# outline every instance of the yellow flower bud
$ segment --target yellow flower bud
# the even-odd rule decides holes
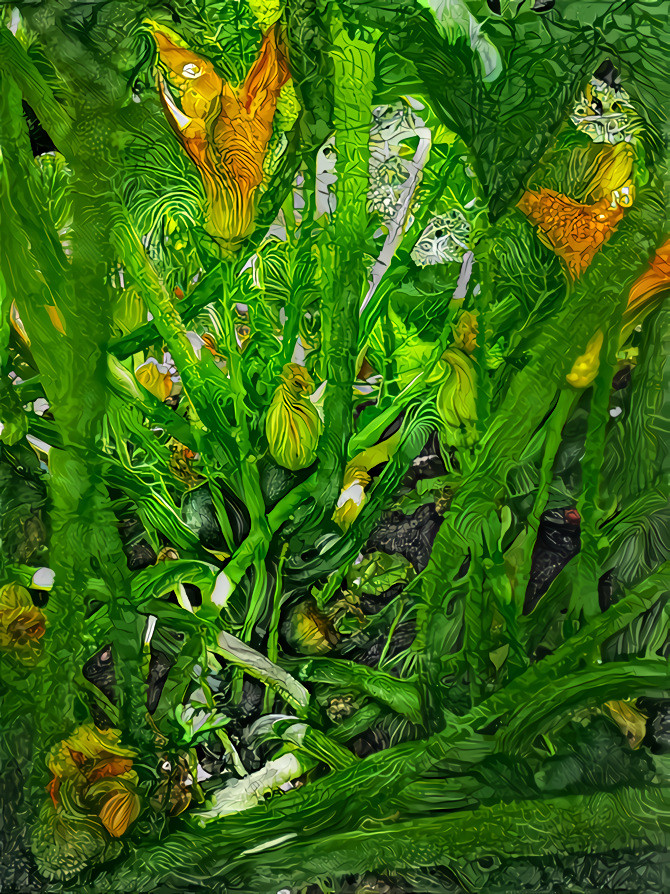
[[[365,469],[355,464],[356,460],[353,460],[347,467],[344,474],[343,487],[338,500],[337,507],[332,517],[335,522],[343,531],[347,530],[360,513],[367,499],[365,491],[371,480],[369,475]]]
[[[598,330],[588,343],[585,353],[579,356],[575,361],[570,372],[567,374],[566,379],[569,384],[576,388],[585,388],[592,384],[596,377],[599,370],[600,360],[600,352],[603,342],[603,334],[602,330]]]
[[[266,435],[268,442],[270,455],[280,465],[292,471],[300,470],[315,462],[318,443],[322,429],[322,425],[317,409],[308,396],[314,389],[314,382],[306,369],[298,364],[287,364],[284,368],[281,382],[274,394],[266,419]]]
[[[314,600],[310,598],[296,605],[290,614],[286,632],[288,641],[294,648],[307,655],[317,655],[327,653],[338,643],[339,637],[331,621],[317,606]]]
[[[448,376],[441,387],[437,399],[437,409],[443,424],[443,437],[447,445],[459,447],[473,446],[477,438],[475,427],[477,417],[476,408],[476,393],[477,381],[475,365],[465,352],[457,349],[449,349],[443,356],[449,367]]]
[[[647,716],[636,707],[635,701],[612,700],[605,703],[604,707],[608,710],[612,718],[626,738],[631,749],[639,748],[646,734],[646,728]]]

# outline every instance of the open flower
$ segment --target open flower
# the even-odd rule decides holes
[[[135,373],[137,381],[148,391],[160,400],[163,401],[171,394],[173,381],[171,371],[167,364],[160,364],[153,358],[151,358],[136,368]]]
[[[47,765],[54,775],[47,789],[57,810],[62,805],[84,815],[97,815],[107,832],[114,837],[120,837],[140,813],[140,800],[136,790],[138,778],[133,768],[134,752],[120,744],[120,732],[114,729],[102,730],[89,723],[81,726],[69,737],[52,748],[47,760]]]
[[[117,841],[140,814],[141,804],[137,789],[138,776],[133,769],[134,752],[120,744],[120,732],[114,729],[100,730],[90,722],[77,727],[74,733],[54,746],[47,757],[47,764],[54,776],[47,787],[50,798],[43,805],[38,818],[31,831],[31,847],[40,871],[45,877],[64,880],[70,878],[93,862],[101,862],[115,856],[118,851]]]
[[[45,632],[45,619],[40,609],[35,606],[27,589],[15,583],[10,583],[0,587],[0,649],[14,652],[21,661],[31,661],[41,653],[41,647],[39,641]]]
[[[198,168],[206,194],[206,224],[209,232],[225,250],[234,249],[253,227],[259,191],[263,178],[263,165],[273,132],[273,120],[282,89],[290,78],[285,52],[281,42],[279,26],[271,23],[273,15],[261,17],[268,28],[263,37],[258,56],[241,85],[228,84],[216,71],[211,61],[194,53],[178,35],[165,26],[149,22],[158,50],[158,86],[166,116],[184,148]]]

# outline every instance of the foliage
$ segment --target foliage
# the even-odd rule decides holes
[[[42,1],[2,5],[0,88],[0,642],[3,690],[3,889],[65,891],[301,891],[538,891],[636,873],[635,855],[649,854],[635,891],[660,891],[669,815],[668,434],[669,309],[667,0],[509,3],[352,0]]]

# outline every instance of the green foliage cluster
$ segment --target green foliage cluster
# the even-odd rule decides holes
[[[0,92],[0,640],[3,690],[4,890],[297,892],[317,883],[323,892],[383,890],[384,878],[401,891],[559,891],[565,878],[600,880],[649,853],[640,893],[666,884],[670,803],[668,560],[670,545],[668,421],[670,316],[667,274],[632,321],[628,296],[669,238],[668,0],[517,3],[350,0],[20,1],[2,5]],[[184,150],[161,89],[153,30],[166,27],[236,89],[257,58],[269,19],[285,46],[299,117],[275,115],[252,232],[228,255],[207,230],[202,171]],[[632,202],[580,277],[571,276],[556,244],[517,207],[528,189],[586,207],[593,159],[606,156],[575,126],[570,113],[596,72],[625,87],[635,119]],[[123,745],[65,754],[55,772],[47,756],[92,724]]]

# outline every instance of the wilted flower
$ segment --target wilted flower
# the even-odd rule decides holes
[[[409,176],[409,171],[402,158],[393,154],[390,158],[377,159],[373,156],[370,163],[370,188],[368,194],[368,207],[370,211],[377,211],[384,219],[393,216],[401,196],[402,188]]]
[[[437,401],[437,409],[443,424],[443,436],[447,445],[458,447],[470,447],[477,441],[477,433],[475,427],[477,416],[476,406],[477,378],[475,365],[467,354],[457,349],[448,349],[443,356],[449,367],[448,376],[438,392]]]
[[[353,715],[358,707],[356,703],[351,695],[346,695],[342,696],[334,696],[329,698],[326,708],[326,712],[329,719],[333,722],[339,722]]]
[[[198,457],[195,453],[175,439],[170,439],[167,446],[170,451],[169,467],[172,474],[189,488],[196,487],[204,481],[204,477],[193,468],[193,461]]]
[[[417,266],[425,266],[450,262],[461,262],[469,247],[468,243],[470,237],[471,225],[463,213],[457,208],[452,208],[443,214],[433,217],[426,227],[409,255]]]
[[[594,76],[574,105],[570,118],[577,129],[588,135],[593,142],[598,143],[620,144],[625,141],[631,141],[640,131],[640,122],[629,95],[617,82],[610,84]]]
[[[280,465],[294,472],[310,465],[315,461],[317,448],[322,429],[322,424],[317,409],[308,396],[314,389],[314,382],[307,370],[298,364],[287,364],[284,368],[280,384],[275,391],[266,419],[265,429],[271,456]]]
[[[29,661],[39,655],[41,648],[39,641],[45,632],[45,619],[40,609],[35,606],[27,589],[15,583],[10,583],[0,587],[0,649],[13,651],[20,660]]]
[[[585,388],[592,384],[595,379],[599,369],[600,361],[600,352],[603,342],[603,331],[599,329],[589,342],[584,353],[577,358],[574,363],[571,370],[566,377],[569,384],[576,388]]]
[[[100,730],[90,722],[79,726],[74,733],[54,746],[47,757],[47,765],[54,775],[47,788],[51,798],[43,806],[31,835],[31,847],[41,873],[50,878],[68,879],[92,862],[107,860],[116,854],[115,839],[122,836],[139,815],[141,804],[137,789],[138,778],[133,766],[134,752],[120,744],[120,732],[114,729]]]
[[[160,768],[163,779],[151,798],[151,804],[154,809],[166,813],[171,816],[177,816],[187,809],[192,799],[192,791],[193,781],[190,770],[188,756],[180,756],[174,768],[166,755],[162,755]]]

